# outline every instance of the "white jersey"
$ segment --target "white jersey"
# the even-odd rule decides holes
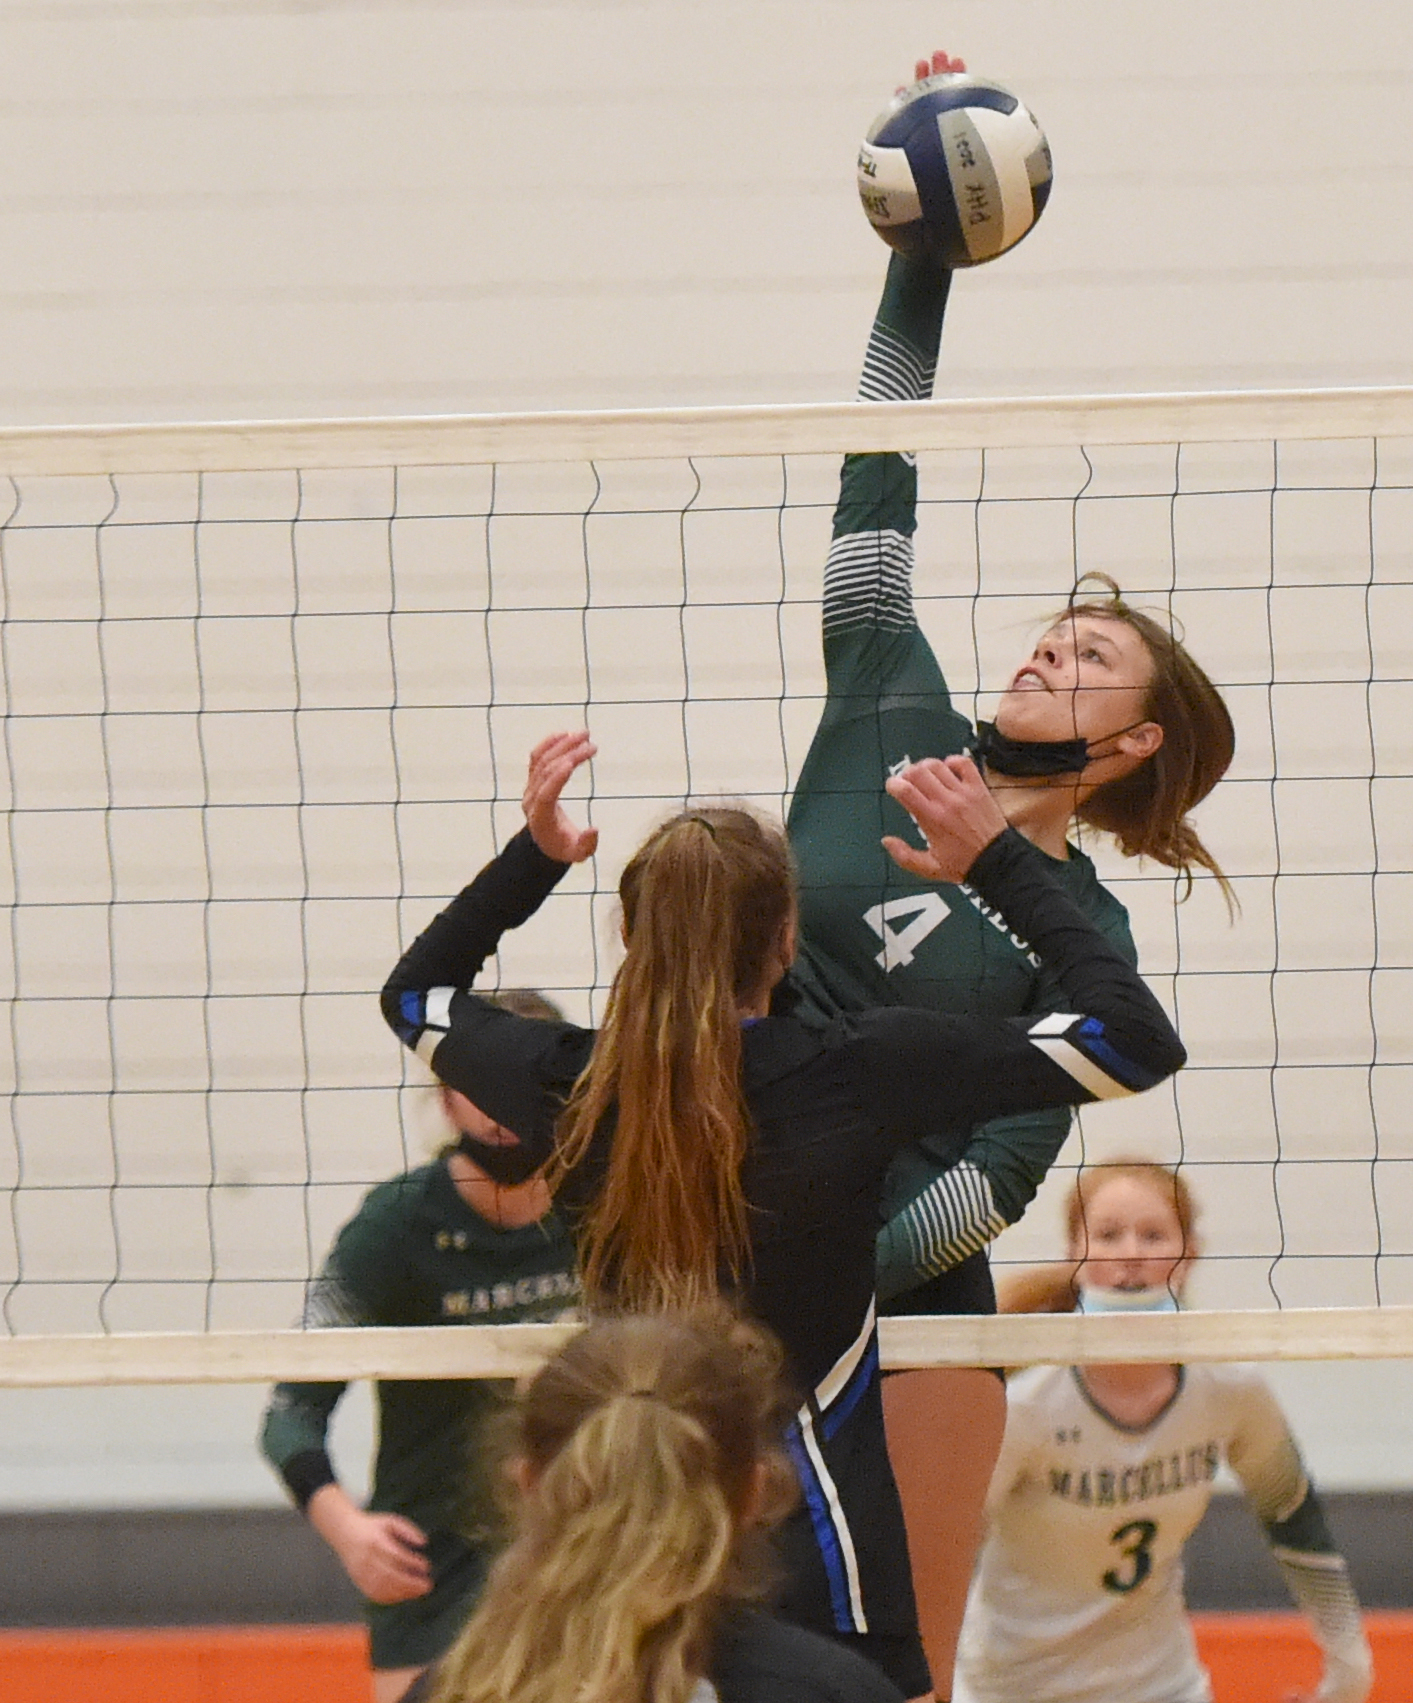
[[[1184,1545],[1204,1515],[1221,1462],[1229,1461],[1263,1521],[1285,1520],[1304,1503],[1308,1488],[1299,1454],[1276,1402],[1262,1379],[1249,1367],[1204,1364],[1180,1369],[1176,1395],[1150,1424],[1124,1427],[1093,1404],[1073,1367],[1035,1367],[1011,1379],[1005,1438],[988,1499],[989,1528],[966,1609],[954,1697],[967,1703],[1210,1703],[1211,1692],[1184,1608],[1181,1558]]]

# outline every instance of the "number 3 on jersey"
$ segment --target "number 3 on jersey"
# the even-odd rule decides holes
[[[1148,1578],[1152,1570],[1151,1547],[1156,1537],[1158,1528],[1155,1522],[1148,1520],[1136,1520],[1116,1529],[1109,1540],[1120,1547],[1121,1553],[1128,1565],[1121,1569],[1116,1567],[1105,1572],[1102,1577],[1102,1584],[1107,1590],[1116,1594],[1126,1594],[1134,1590]]]
[[[950,915],[950,907],[938,893],[930,892],[887,901],[866,911],[863,920],[884,942],[883,950],[876,955],[876,962],[885,971],[911,964],[920,943]],[[888,925],[901,918],[912,918],[903,928],[891,929]]]

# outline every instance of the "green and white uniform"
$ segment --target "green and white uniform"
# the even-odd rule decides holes
[[[1010,1381],[1005,1439],[988,1497],[989,1528],[969,1596],[953,1697],[964,1703],[1210,1703],[1212,1692],[1197,1652],[1182,1592],[1182,1549],[1206,1509],[1220,1464],[1228,1461],[1262,1523],[1292,1595],[1307,1615],[1326,1660],[1320,1703],[1363,1703],[1372,1668],[1356,1599],[1283,1416],[1264,1380],[1251,1367],[1204,1364],[1181,1368],[1177,1394],[1146,1427],[1123,1426],[1092,1402],[1073,1367],[1033,1367]]]
[[[340,1233],[308,1296],[305,1327],[450,1325],[554,1320],[573,1308],[579,1291],[570,1238],[555,1216],[515,1230],[495,1228],[462,1199],[442,1159],[376,1186]],[[434,1584],[430,1595],[395,1605],[365,1604],[375,1669],[424,1665],[449,1647],[483,1581],[496,1541],[495,1503],[482,1444],[485,1423],[505,1404],[511,1385],[487,1380],[390,1380],[377,1383],[379,1437],[369,1509],[405,1515],[424,1531]],[[344,1382],[276,1385],[264,1417],[261,1446],[301,1507],[335,1475],[327,1453],[327,1425],[346,1387]]]
[[[878,842],[885,833],[916,839],[910,818],[882,790],[888,775],[911,761],[959,753],[972,745],[973,726],[952,704],[945,679],[915,617],[911,583],[917,498],[916,461],[898,453],[847,457],[824,581],[823,630],[827,702],[794,796],[788,826],[800,873],[801,952],[793,977],[805,1008],[827,1016],[897,1003],[956,1014],[1017,1016],[1061,1009],[1059,990],[1031,953],[967,888],[921,881],[895,866]],[[955,1151],[954,1140],[908,1150],[894,1165],[885,1202],[886,1225],[879,1242],[879,1294],[887,1302],[975,1253],[1024,1211],[1066,1138],[1070,1114],[1060,1109],[989,1124],[976,1132],[959,1164],[944,1170],[940,1155]],[[914,399],[930,396],[950,279],[895,254],[868,347],[860,397]],[[1090,859],[1072,848],[1069,860],[1051,865],[1070,899],[1134,962],[1126,911],[1099,883]]]

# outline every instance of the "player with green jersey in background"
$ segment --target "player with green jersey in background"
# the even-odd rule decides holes
[[[299,1507],[329,1544],[363,1597],[370,1634],[374,1703],[396,1703],[420,1672],[452,1645],[479,1593],[500,1542],[499,1498],[485,1445],[486,1425],[503,1411],[512,1387],[500,1379],[381,1380],[376,1386],[378,1441],[370,1500],[362,1509],[340,1487],[328,1451],[328,1428],[346,1383],[285,1383],[275,1387],[264,1417],[260,1445]],[[420,1326],[553,1321],[575,1308],[580,1291],[571,1239],[550,1208],[549,1189],[514,1135],[495,1124],[462,1096],[441,1088],[442,1105],[459,1138],[433,1161],[374,1187],[342,1230],[308,1293],[304,1326]],[[498,1002],[529,1017],[559,1016],[548,1000],[518,989],[498,996]]]
[[[790,977],[803,1008],[824,1015],[897,1003],[956,1013],[1018,1015],[1059,1009],[1060,993],[1031,953],[966,887],[940,887],[901,870],[879,844],[883,834],[910,837],[907,818],[881,787],[907,763],[971,750],[1011,824],[1048,855],[1068,895],[1131,960],[1133,947],[1125,908],[1100,884],[1090,859],[1068,842],[1074,821],[1112,833],[1124,854],[1151,857],[1189,879],[1197,866],[1225,881],[1186,815],[1223,776],[1234,750],[1232,723],[1219,694],[1166,624],[1128,606],[1110,581],[1092,596],[1080,585],[1012,679],[991,723],[974,727],[953,705],[942,669],[915,616],[912,587],[918,485],[915,458],[895,453],[846,457],[823,590],[826,705],[795,793],[787,825],[799,872],[800,954]],[[1027,1207],[1069,1132],[1066,1110],[1007,1119],[972,1131],[959,1164],[945,1166],[956,1137],[939,1106],[937,1146],[922,1142],[894,1162],[878,1246],[881,1310],[894,1313],[995,1311],[985,1246]],[[945,1696],[987,1489],[1004,1425],[1004,1388],[987,1372],[936,1368],[891,1377],[885,1387],[890,1450],[907,1514],[922,1627],[940,1697]],[[924,260],[894,254],[868,346],[860,390],[863,401],[930,398],[951,277]],[[917,77],[965,68],[941,53],[917,65]]]

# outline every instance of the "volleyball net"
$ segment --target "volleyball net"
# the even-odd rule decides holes
[[[0,1148],[0,1383],[477,1374],[523,1369],[560,1327],[347,1333],[289,1331],[327,1244],[369,1185],[429,1157],[441,1138],[429,1088],[380,1021],[375,994],[403,945],[517,828],[525,755],[546,731],[588,723],[600,752],[571,794],[602,831],[601,848],[505,946],[487,985],[539,987],[579,1021],[596,1016],[615,962],[613,896],[620,865],[650,822],[687,798],[726,794],[784,809],[823,702],[819,599],[841,451],[895,449],[920,453],[917,607],[960,707],[986,716],[1028,640],[1084,572],[1110,573],[1132,601],[1175,621],[1230,703],[1239,736],[1235,766],[1198,815],[1242,907],[1235,923],[1208,879],[1183,903],[1172,875],[1088,846],[1131,913],[1144,971],[1176,1017],[1192,1061],[1171,1086],[1083,1114],[1042,1197],[996,1251],[1021,1263],[1060,1252],[1052,1197],[1078,1166],[1137,1149],[1183,1169],[1202,1207],[1204,1246],[1192,1314],[1147,1318],[889,1321],[883,1347],[892,1363],[1409,1354],[1413,1336],[1413,390],[1388,390],[0,432],[0,655],[5,683],[6,897],[13,977],[0,1037],[9,1076]]]

